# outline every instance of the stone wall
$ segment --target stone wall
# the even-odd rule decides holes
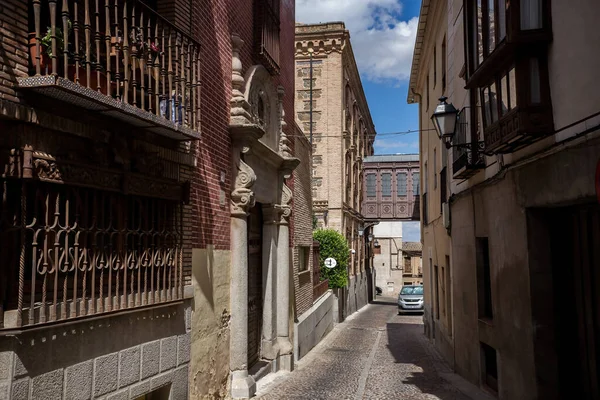
[[[0,337],[0,398],[16,400],[83,399],[133,399],[161,388],[170,394],[172,399],[188,399],[188,365],[190,358],[191,305],[187,300],[182,303],[133,313],[37,330],[16,335]]]
[[[311,307],[303,315],[298,318],[298,322],[294,324],[294,356],[296,362],[303,357],[313,348],[333,329],[334,317],[334,304],[335,298],[331,291],[323,296]]]

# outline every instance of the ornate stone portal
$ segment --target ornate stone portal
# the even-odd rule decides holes
[[[292,192],[285,182],[299,163],[298,159],[292,157],[288,140],[284,132],[285,125],[282,101],[284,92],[282,87],[275,88],[270,75],[264,67],[257,65],[250,67],[244,78],[239,53],[244,42],[236,35],[232,35],[232,92],[230,122],[230,134],[232,141],[232,179],[234,183],[231,195],[231,292],[230,356],[231,382],[230,394],[234,398],[251,398],[256,390],[255,380],[249,375],[248,354],[248,231],[247,221],[249,210],[260,202],[264,217],[262,232],[263,257],[262,262],[263,311],[260,356],[262,360],[270,362],[272,370],[293,368],[293,347],[289,337],[290,279],[289,219],[291,211]]]

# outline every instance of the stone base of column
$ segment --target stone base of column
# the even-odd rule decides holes
[[[262,342],[261,354],[261,358],[268,360],[274,360],[278,357],[279,353],[279,348],[278,343],[276,339],[267,340],[263,339]]]
[[[284,355],[280,355],[279,358],[279,370],[288,371],[293,371],[294,367],[294,363],[293,354],[286,354]]]
[[[231,389],[230,392],[232,399],[249,399],[253,397],[256,391],[256,383],[253,377],[249,376],[247,370],[242,371],[232,371]]]

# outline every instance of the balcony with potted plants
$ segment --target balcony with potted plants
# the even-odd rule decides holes
[[[29,44],[30,68],[28,77],[19,78],[18,85],[21,92],[45,96],[125,123],[133,127],[178,140],[191,140],[200,138],[200,44],[168,21],[140,0],[65,0],[61,2],[50,0],[35,0],[31,2]]]

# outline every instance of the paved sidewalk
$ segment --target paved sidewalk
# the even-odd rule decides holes
[[[472,400],[487,400],[492,398],[450,371],[432,347],[423,336],[422,315],[398,316],[395,300],[378,297],[379,303],[368,305],[337,326],[324,340],[299,362],[296,370],[291,373],[278,373],[264,378],[259,383],[257,398],[267,400],[291,399],[314,400],[322,399],[383,400]]]

